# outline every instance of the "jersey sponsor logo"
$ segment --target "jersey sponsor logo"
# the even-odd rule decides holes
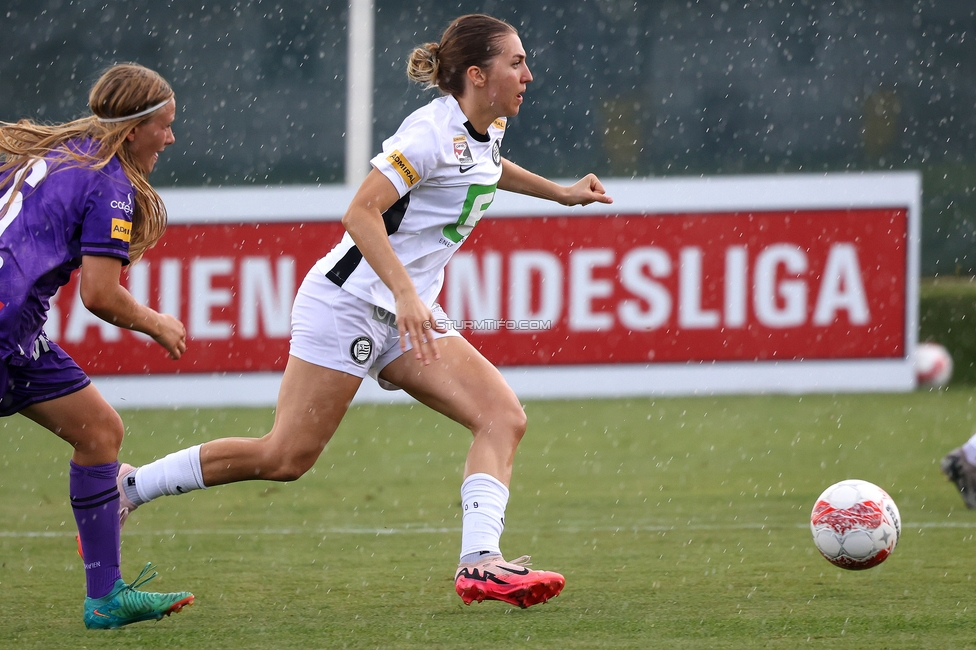
[[[506,120],[502,118],[497,118],[492,123],[495,127],[502,130],[506,130]]]
[[[471,164],[473,165],[465,166],[463,165],[459,166],[459,172],[463,174],[472,169],[477,165]]]
[[[420,177],[416,170],[399,150],[395,150],[386,158],[407,184],[409,188],[419,182]]]
[[[501,164],[500,147],[500,140],[495,140],[492,146],[492,159],[495,165],[498,166]]]
[[[350,347],[350,354],[353,361],[360,365],[364,365],[368,361],[372,351],[373,345],[371,339],[365,336],[360,336],[353,341]]]
[[[114,209],[118,209],[122,210],[125,214],[131,216],[133,213],[132,199],[132,195],[130,193],[127,198],[128,198],[128,202],[116,200],[111,201],[110,207]]]
[[[476,225],[492,202],[497,185],[486,186],[482,185],[470,185],[468,190],[461,214],[455,223],[449,224],[442,229],[441,243],[449,248],[454,244],[459,244],[467,237]]]
[[[111,239],[118,239],[128,243],[131,239],[131,223],[122,219],[113,218],[111,224]]]
[[[463,135],[453,137],[453,150],[456,158],[461,165],[469,164],[474,162],[466,137]]]

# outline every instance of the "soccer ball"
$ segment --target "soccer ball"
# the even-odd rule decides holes
[[[943,387],[949,382],[953,369],[953,363],[952,358],[945,347],[937,343],[924,342],[918,344],[915,354],[914,363],[918,384],[922,386],[933,387]]]
[[[827,488],[816,501],[811,516],[811,529],[815,545],[823,556],[834,565],[845,569],[858,570],[871,568],[883,562],[895,548],[901,533],[901,520],[897,506],[888,494],[881,488],[867,481],[852,479],[839,482]]]

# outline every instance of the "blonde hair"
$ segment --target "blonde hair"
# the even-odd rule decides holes
[[[460,96],[464,93],[467,70],[472,66],[488,69],[493,58],[502,52],[500,44],[503,38],[509,34],[517,34],[516,29],[504,21],[482,14],[469,14],[456,18],[446,29],[439,43],[427,43],[415,48],[408,57],[407,75],[410,80],[422,84],[427,88],[438,88],[442,93]]]
[[[173,89],[157,72],[136,64],[127,63],[113,66],[103,73],[89,93],[89,107],[94,115],[61,124],[47,125],[23,119],[15,123],[0,122],[0,173],[27,168],[33,160],[56,151],[63,161],[100,170],[114,157],[118,159],[125,174],[135,189],[129,257],[134,263],[162,237],[167,223],[166,211],[161,199],[148,181],[147,172],[139,168],[129,151],[126,137],[136,126],[152,119],[156,111],[128,120],[101,122],[99,118],[110,120],[136,114],[174,97]],[[96,145],[90,152],[78,152],[75,147],[65,147],[66,141],[90,137]],[[10,173],[0,184],[0,192],[13,183],[17,173]],[[1,206],[0,217],[7,207]]]

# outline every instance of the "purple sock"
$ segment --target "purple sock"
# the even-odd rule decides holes
[[[120,549],[119,496],[116,483],[119,462],[93,466],[80,466],[70,461],[69,489],[70,498],[82,545],[87,583],[87,595],[92,598],[100,598],[108,594],[120,577]]]

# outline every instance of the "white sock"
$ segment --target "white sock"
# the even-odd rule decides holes
[[[499,540],[504,528],[504,517],[509,495],[509,489],[494,477],[484,473],[471,474],[461,485],[461,496],[463,512],[462,517],[462,526],[461,557],[486,551],[492,554],[500,554]]]
[[[976,434],[974,434],[962,447],[963,454],[966,460],[972,465],[976,465]]]
[[[203,481],[200,457],[201,444],[172,453],[160,459],[139,468],[129,476],[127,482],[134,477],[138,499],[133,499],[137,506],[150,501],[160,496],[180,494],[199,489],[206,489]],[[128,497],[131,490],[126,490]]]

